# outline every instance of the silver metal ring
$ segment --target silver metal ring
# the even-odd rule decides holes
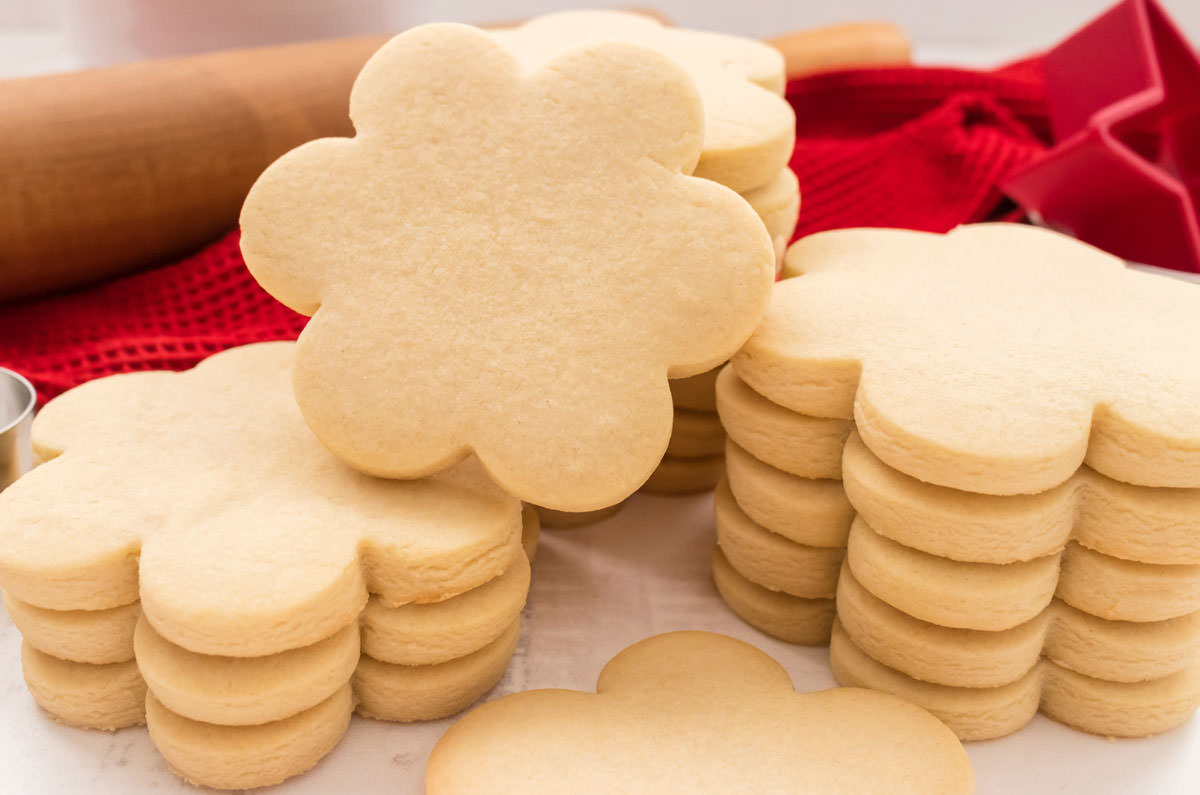
[[[32,464],[32,451],[30,439],[30,431],[36,399],[36,391],[30,382],[18,373],[0,367],[0,490],[2,490],[30,469]]]

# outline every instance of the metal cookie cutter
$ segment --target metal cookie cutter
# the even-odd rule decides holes
[[[0,367],[0,491],[5,488],[32,467],[32,451],[30,434],[36,397],[35,389],[29,381],[17,373]]]

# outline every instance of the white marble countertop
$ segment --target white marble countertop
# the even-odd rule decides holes
[[[683,498],[635,497],[618,516],[584,529],[543,532],[520,644],[507,678],[489,697],[536,686],[592,689],[602,664],[625,646],[656,633],[681,629],[707,629],[739,637],[769,652],[788,669],[798,690],[818,690],[833,686],[826,650],[791,646],[769,638],[741,623],[721,602],[709,579],[709,555],[715,535],[708,494]],[[1039,716],[1023,730],[1007,738],[968,745],[980,795],[1050,795],[1059,793],[1189,795],[1200,792],[1200,717],[1165,735],[1141,740],[1111,740],[1082,734]],[[0,789],[5,795],[191,793],[198,791],[170,774],[141,727],[110,734],[71,729],[53,722],[35,706],[22,681],[19,662],[19,633],[0,611]],[[449,722],[399,725],[354,718],[350,730],[335,751],[310,772],[269,791],[283,795],[421,793],[425,757]]]

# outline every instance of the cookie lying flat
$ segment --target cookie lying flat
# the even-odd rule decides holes
[[[94,664],[118,663],[134,659],[133,637],[136,624],[141,613],[139,602],[105,610],[48,610],[16,599],[5,593],[4,602],[10,617],[27,643],[39,650],[65,660]]]
[[[1105,681],[1132,682],[1162,678],[1191,666],[1200,647],[1200,612],[1160,622],[1130,622],[1101,620],[1055,599],[1042,613],[1022,625],[1002,631],[952,629],[920,621],[884,603],[859,584],[852,574],[845,570],[839,580],[837,602],[838,620],[855,645],[881,663],[922,681],[959,687],[999,687],[1020,679],[1044,656],[1068,669]]]
[[[774,403],[759,395],[741,380],[730,366],[721,371],[716,383],[717,408],[723,425],[730,439],[756,458],[780,470],[800,477],[840,479],[842,450],[853,424],[846,420],[803,416]]]
[[[316,643],[354,620],[367,600],[368,588],[389,604],[442,600],[482,584],[504,571],[520,552],[520,504],[495,488],[471,462],[423,482],[382,481],[350,470],[326,452],[308,430],[294,405],[287,378],[294,347],[290,342],[247,346],[214,356],[190,372],[119,375],[86,384],[47,404],[34,423],[33,437],[47,461],[0,495],[5,521],[0,531],[0,583],[13,598],[51,609],[102,609],[138,600],[154,628],[171,641],[198,653],[253,657]]]
[[[852,432],[843,452],[843,486],[860,515],[877,531],[911,548],[958,560],[1000,564],[1026,560],[1058,552],[1073,537],[1086,546],[1114,557],[1157,564],[1200,564],[1200,490],[1141,487],[1119,483],[1084,466],[1064,484],[1040,494],[1000,497],[970,493],[924,483],[885,465]]]
[[[480,587],[441,602],[388,607],[376,596],[372,596],[361,614],[352,645],[346,637],[339,648],[357,647],[360,633],[363,652],[384,662],[408,665],[431,665],[471,654],[501,635],[519,615],[524,605],[530,579],[530,566],[524,556],[518,556],[507,571]],[[27,642],[38,650],[72,662],[102,664],[135,659],[135,630],[140,612],[138,603],[108,610],[86,611],[51,611],[8,598],[5,603]],[[223,676],[225,691],[240,660],[250,667],[263,665],[266,658],[238,658],[216,657],[226,672],[204,671],[206,677]],[[284,662],[280,658],[262,684],[279,686],[285,678],[283,667],[311,673],[313,661]],[[167,642],[148,627],[143,627],[143,649],[158,651],[157,660],[171,659],[161,650]],[[261,701],[264,693],[261,687],[239,686],[242,696]],[[170,663],[158,662],[157,668],[169,667],[175,677],[187,670],[179,658]],[[192,654],[171,644],[170,654],[178,658]],[[328,646],[332,637],[345,635],[346,629],[315,644]],[[312,647],[295,650],[312,657]],[[143,666],[156,664],[139,654]]]
[[[733,792],[912,793],[969,793],[973,778],[967,756],[950,732],[925,712],[895,698],[863,690],[831,690],[818,693],[796,693],[784,668],[754,647],[728,637],[701,632],[675,632],[643,640],[615,656],[599,675],[595,694],[564,690],[538,690],[510,695],[476,709],[449,729],[432,751],[426,770],[426,792],[432,795],[479,793],[558,793],[568,779],[573,793],[722,793]]]
[[[349,687],[345,686],[324,701],[308,710],[280,721],[251,726],[220,726],[189,720],[166,709],[151,694],[146,697],[146,720],[151,737],[173,771],[194,784],[223,789],[245,789],[272,785],[311,768],[337,744],[347,729],[354,706],[354,698]]]
[[[1004,630],[1028,621],[1043,611],[1054,595],[1059,579],[1059,555],[1051,555],[1022,562],[1002,565],[960,562],[927,554],[901,545],[875,532],[858,516],[852,525],[845,554],[849,567],[864,585],[883,600],[911,615],[939,625],[984,630]]]
[[[495,37],[518,54],[526,68],[534,68],[577,46],[615,40],[649,47],[667,56],[684,68],[695,82],[704,106],[704,145],[694,174],[744,192],[770,183],[787,164],[795,141],[795,115],[782,96],[784,85],[784,62],[778,51],[760,41],[715,33],[665,27],[655,19],[636,14],[616,11],[566,11],[538,17],[517,28],[492,32]]]
[[[1000,687],[978,688],[956,688],[919,681],[877,662],[852,643],[839,623],[835,620],[830,641],[830,660],[835,678],[843,685],[866,687],[896,695],[922,707],[941,719],[964,741],[986,740],[1004,736],[1024,726],[1039,709],[1052,719],[1084,731],[1109,737],[1141,737],[1161,733],[1184,723],[1200,704],[1200,665],[1195,664],[1168,677],[1137,683],[1108,682],[1074,672],[1044,659],[1019,681]]]
[[[718,545],[734,569],[747,579],[768,589],[807,599],[825,599],[834,597],[839,571],[846,554],[843,548],[804,546],[763,528],[747,517],[737,504],[726,482],[722,481],[713,493]]]
[[[776,255],[777,271],[781,272],[787,247],[795,231],[798,222],[801,198],[797,178],[790,168],[784,168],[776,179],[759,188],[743,192],[743,196],[763,221],[772,240]]]
[[[1105,555],[1072,541],[1063,552],[1057,593],[1063,600],[1084,611],[1106,619],[1136,621],[1157,621],[1185,615],[1200,609],[1200,565],[1162,565],[1123,560]]]
[[[718,547],[713,551],[712,576],[721,597],[738,617],[760,631],[790,643],[805,645],[826,645],[829,641],[831,624],[835,616],[834,599],[806,599],[767,589],[747,579],[735,570]]]
[[[293,377],[296,398],[307,423],[331,451],[363,472],[402,479],[430,475],[474,453],[505,491],[534,504],[565,511],[593,510],[621,502],[648,478],[668,447],[673,411],[667,379],[705,372],[733,354],[765,312],[774,276],[772,244],[760,220],[741,197],[717,183],[688,176],[702,151],[705,124],[701,100],[688,73],[657,51],[609,42],[570,50],[531,72],[491,36],[463,25],[428,25],[396,36],[368,61],[349,99],[357,138],[312,140],[270,165],[250,191],[241,215],[241,247],[251,273],[276,299],[313,318],[300,336]]]
[[[163,639],[144,618],[138,623],[134,641],[138,668],[155,698],[166,708],[183,717],[202,722],[227,726],[256,725],[284,719],[315,706],[346,686],[358,663],[360,652],[358,627],[353,623],[327,638],[309,646],[262,657],[243,658],[196,654]]]
[[[1061,554],[1010,564],[967,563],[929,555],[884,538],[858,517],[851,528],[846,557],[857,578],[882,600],[918,618],[944,626],[986,630],[1003,630],[1028,620],[1042,611],[1055,594],[1074,607],[1102,618],[1129,621],[1160,621],[1200,610],[1200,566],[1147,564],[1113,558],[1071,542]]]
[[[1065,482],[1083,463],[1115,480],[1146,486],[1200,488],[1200,362],[1193,343],[1200,334],[1200,286],[1130,270],[1118,259],[1057,233],[1021,225],[994,224],[961,227],[943,235],[891,230],[839,230],[806,237],[788,251],[788,267],[803,274],[778,284],[767,319],[732,362],[738,373],[754,390],[799,413],[853,419],[866,446],[889,466],[927,482],[978,493],[1004,495],[1041,492]]]
[[[774,240],[778,236],[791,237],[799,217],[800,201],[799,181],[791,168],[784,168],[769,182],[757,188],[742,192],[742,196],[761,219]]]
[[[29,642],[23,642],[21,650],[22,670],[27,685],[36,702],[56,720],[70,726],[104,730],[114,730],[143,723],[146,687],[134,660],[98,665],[66,661],[37,650]]]
[[[683,458],[671,456],[664,457],[657,468],[641,487],[641,491],[649,494],[662,495],[684,495],[710,490],[721,479],[724,466],[724,455],[712,455],[708,456]]]
[[[520,623],[517,618],[498,637],[480,649],[466,656],[434,665],[407,666],[385,663],[367,656],[361,658],[353,679],[354,691],[358,699],[357,711],[364,716],[388,721],[405,722],[439,719],[462,711],[481,698],[500,681],[508,667],[519,637]]]
[[[667,450],[668,457],[692,458],[723,454],[725,443],[725,434],[718,416],[715,412],[700,412],[676,408],[671,438]]]
[[[738,505],[752,521],[799,544],[821,547],[845,547],[854,513],[840,481],[829,479],[813,479],[797,477],[762,463],[730,440],[726,446],[726,475],[730,490]]]
[[[530,566],[524,556],[519,556],[506,572],[486,584],[443,602],[388,608],[374,596],[369,600],[360,618],[362,651],[378,661],[403,665],[432,665],[447,662],[473,653],[502,635],[519,616],[525,604],[530,582]]]

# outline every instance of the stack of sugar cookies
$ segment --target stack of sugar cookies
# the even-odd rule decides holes
[[[792,246],[767,319],[718,380],[719,407],[731,439],[727,483],[716,495],[719,548],[713,570],[721,592],[738,614],[769,633],[811,643],[828,630],[830,597],[837,594],[830,655],[838,681],[894,692],[929,708],[966,740],[1001,736],[1022,727],[1038,710],[1075,728],[1111,736],[1142,736],[1174,728],[1200,706],[1200,356],[1200,287],[1126,269],[1121,261],[1063,236],[1030,227],[998,224],[958,228],[945,236],[890,230],[846,230],[815,235]]]
[[[391,720],[424,720],[452,714],[468,706],[500,680],[512,654],[531,573],[521,548],[522,510],[470,461],[430,479],[390,482],[364,476],[339,463],[311,435],[296,408],[288,382],[294,344],[266,343],[220,353],[187,374],[149,373],[110,377],[78,387],[47,405],[34,422],[34,442],[44,463],[4,494],[0,576],[9,613],[24,636],[22,659],[26,680],[39,705],[65,724],[109,730],[146,722],[157,746],[181,776],[212,787],[241,788],[275,783],[313,766],[343,735],[352,711]]]
[[[516,28],[494,32],[496,37],[517,52],[527,66],[537,65],[573,46],[604,41],[621,41],[649,47],[667,56],[684,68],[695,82],[703,101],[705,117],[704,144],[692,174],[718,182],[740,193],[764,224],[773,242],[778,266],[797,223],[800,195],[796,177],[788,166],[795,138],[794,114],[782,95],[785,82],[785,66],[781,53],[763,42],[715,33],[664,27],[654,19],[633,13],[612,11],[570,11],[547,15]],[[718,481],[722,469],[724,436],[714,407],[715,369],[693,377],[671,382],[676,411],[674,429],[664,460],[643,487],[646,492],[665,494],[687,493],[709,489]],[[613,514],[617,505],[593,512],[573,514],[547,510],[542,515],[547,525],[566,526],[588,523]]]
[[[110,730],[142,722],[172,768],[195,784],[234,789],[274,784],[311,767],[340,740],[353,713],[393,721],[427,720],[463,710],[501,679],[515,648],[531,571],[521,543],[536,534],[536,513],[520,500],[564,511],[590,511],[625,500],[654,471],[670,439],[673,414],[668,378],[706,372],[738,350],[765,313],[774,277],[773,247],[760,219],[735,191],[688,176],[700,155],[705,118],[695,83],[677,64],[652,50],[621,44],[588,44],[531,70],[488,34],[460,25],[431,25],[399,35],[371,57],[349,99],[356,138],[315,140],[287,154],[265,171],[248,195],[242,214],[242,249],[253,276],[282,302],[313,317],[298,341],[249,346],[218,354],[188,373],[131,373],[87,383],[47,404],[33,425],[42,465],[0,495],[0,586],[24,640],[25,679],[37,703],[63,723]]]
[[[820,645],[828,642],[834,615],[834,599],[848,534],[854,514],[840,481],[842,448],[853,424],[850,420],[802,415],[777,405],[749,387],[729,364],[721,371],[716,384],[716,402],[726,433],[725,476],[713,495],[718,544],[713,554],[713,577],[723,598],[739,616],[762,631],[795,644]]]

